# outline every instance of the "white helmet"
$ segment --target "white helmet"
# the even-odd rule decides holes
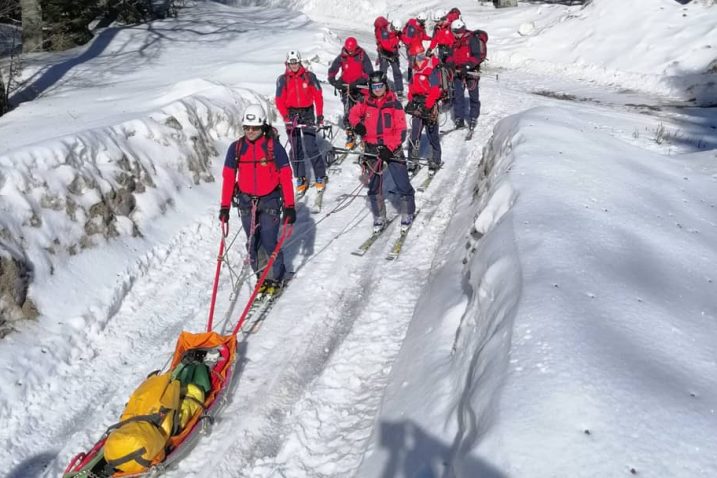
[[[251,104],[245,109],[243,114],[242,121],[243,126],[263,126],[266,122],[266,115],[261,105],[257,104]]]
[[[301,55],[299,51],[297,50],[291,50],[287,52],[286,57],[286,63],[301,63]]]
[[[401,20],[399,19],[394,19],[391,21],[391,25],[395,30],[399,30],[401,29],[403,25]]]
[[[433,17],[434,21],[439,21],[446,17],[448,13],[447,10],[443,9],[438,9],[434,11]]]
[[[450,27],[451,31],[459,31],[465,28],[465,23],[460,19],[456,19],[451,23]]]
[[[416,20],[420,22],[424,22],[427,21],[428,16],[425,12],[421,12],[416,15]]]

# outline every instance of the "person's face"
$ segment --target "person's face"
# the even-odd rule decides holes
[[[245,135],[249,141],[254,141],[259,138],[262,132],[262,127],[260,126],[252,126],[245,125],[243,128]]]
[[[386,87],[384,83],[375,83],[370,85],[371,91],[372,94],[377,97],[381,97],[385,95],[386,91]]]
[[[301,65],[299,61],[288,62],[288,66],[291,72],[297,72],[300,68]]]

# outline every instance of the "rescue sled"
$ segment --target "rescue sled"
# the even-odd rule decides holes
[[[228,225],[224,221],[216,269],[206,333],[181,332],[172,359],[167,370],[156,371],[146,378],[132,394],[118,422],[110,426],[90,450],[76,455],[65,469],[63,478],[110,478],[152,476],[158,475],[189,452],[203,431],[208,431],[220,411],[228,401],[236,366],[237,336],[249,316],[258,294],[283,244],[291,235],[293,227],[285,221],[283,231],[242,313],[230,335],[222,335],[212,330],[219,278],[226,247],[225,240],[228,234]]]
[[[168,370],[152,373],[133,393],[118,423],[110,427],[89,451],[77,454],[64,471],[63,478],[96,478],[148,476],[158,474],[184,455],[198,439],[201,431],[208,431],[215,417],[227,402],[236,360],[237,339],[235,334],[224,336],[213,332],[199,333],[181,332]]]

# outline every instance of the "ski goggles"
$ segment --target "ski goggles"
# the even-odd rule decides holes
[[[292,59],[288,61],[287,60],[287,64],[292,65],[299,65],[300,63],[300,61],[296,59]]]
[[[372,83],[370,86],[370,87],[372,91],[376,91],[386,87],[387,86],[383,83]]]

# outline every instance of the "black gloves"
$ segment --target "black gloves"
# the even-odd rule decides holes
[[[294,224],[296,220],[296,212],[294,206],[287,206],[283,208],[283,214],[284,222],[285,222],[289,224]]]
[[[433,56],[433,50],[429,48],[426,52],[426,56],[430,57]]]
[[[470,67],[467,65],[462,65],[460,68],[460,75],[463,77],[467,77],[468,72],[470,71]]]
[[[357,125],[352,128],[354,132],[355,133],[360,136],[365,136],[367,132],[365,125],[362,123],[358,123]]]
[[[317,118],[317,125],[321,126],[322,125],[323,125],[324,120],[324,116],[322,115],[318,115]]]
[[[394,159],[394,153],[388,148],[384,146],[379,146],[377,149],[377,153],[380,159],[384,161],[390,161]]]
[[[219,218],[220,222],[225,223],[229,222],[230,211],[230,207],[226,206],[222,206],[220,209]]]

